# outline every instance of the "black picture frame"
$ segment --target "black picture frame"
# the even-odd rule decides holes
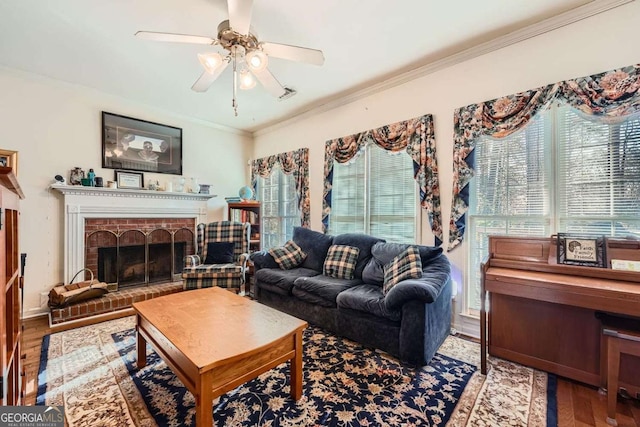
[[[182,128],[174,127],[102,111],[102,168],[182,175]]]
[[[125,189],[143,189],[144,185],[144,177],[143,173],[121,170],[115,170],[114,173],[114,178],[117,184],[118,188]]]
[[[557,260],[558,264],[584,266],[606,268],[606,237],[595,235],[564,233],[557,233]]]

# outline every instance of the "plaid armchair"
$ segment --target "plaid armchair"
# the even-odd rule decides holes
[[[185,266],[182,273],[183,287],[186,290],[216,286],[234,290],[238,292],[244,292],[245,276],[249,256],[250,224],[230,221],[223,221],[206,224],[198,224],[197,229],[197,241],[196,254],[185,257]],[[204,264],[207,258],[210,243],[218,243],[222,242],[233,242],[233,256],[234,262],[219,264]]]

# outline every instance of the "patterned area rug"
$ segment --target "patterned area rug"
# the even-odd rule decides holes
[[[387,355],[367,349],[354,342],[336,337],[318,328],[310,327],[304,332],[303,397],[298,403],[290,400],[288,362],[214,400],[214,421],[217,426],[446,426],[556,426],[555,377],[504,360],[490,359],[490,370],[487,376],[481,375],[476,368],[479,364],[479,345],[462,339],[449,336],[429,365],[418,369],[406,367]],[[153,350],[148,346],[147,366],[139,371],[135,366],[135,317],[130,317],[44,336],[38,385],[37,404],[64,405],[68,426],[194,426],[194,398]]]

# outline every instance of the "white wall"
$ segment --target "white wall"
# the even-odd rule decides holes
[[[235,195],[240,187],[248,182],[247,162],[253,151],[251,136],[179,117],[92,90],[0,67],[0,148],[19,151],[18,178],[26,197],[21,203],[20,232],[20,251],[28,254],[25,275],[24,313],[27,317],[47,310],[41,306],[40,292],[47,292],[55,283],[71,279],[63,277],[63,229],[62,196],[47,189],[56,173],[68,178],[70,168],[78,166],[87,171],[91,168],[106,180],[113,180],[114,170],[101,168],[101,110],[183,128],[183,177],[198,177],[200,183],[211,184],[211,194],[218,194],[208,203],[208,220],[220,220],[227,214],[224,196]],[[145,186],[149,179],[158,179],[162,185],[169,179],[175,179],[175,175],[144,173]]]
[[[592,74],[640,62],[640,46],[638,42],[637,25],[640,19],[640,1],[632,3],[519,43],[447,68],[354,102],[268,132],[258,132],[255,138],[254,159],[306,146],[310,149],[310,173],[311,227],[321,231],[324,144],[327,140],[425,114],[434,115],[445,238],[447,242],[451,202],[453,114],[455,108],[518,92],[563,80]],[[454,327],[469,333],[477,333],[478,321],[461,315],[463,283],[458,283]],[[464,271],[468,247],[464,244],[448,254],[458,273]],[[426,215],[423,219],[423,238],[421,243],[432,244]]]

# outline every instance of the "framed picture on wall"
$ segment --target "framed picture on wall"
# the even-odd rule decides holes
[[[102,168],[182,175],[182,129],[170,126],[105,112],[102,112]]]
[[[18,151],[0,149],[0,167],[9,167],[13,169],[13,173],[17,176],[18,162]]]

